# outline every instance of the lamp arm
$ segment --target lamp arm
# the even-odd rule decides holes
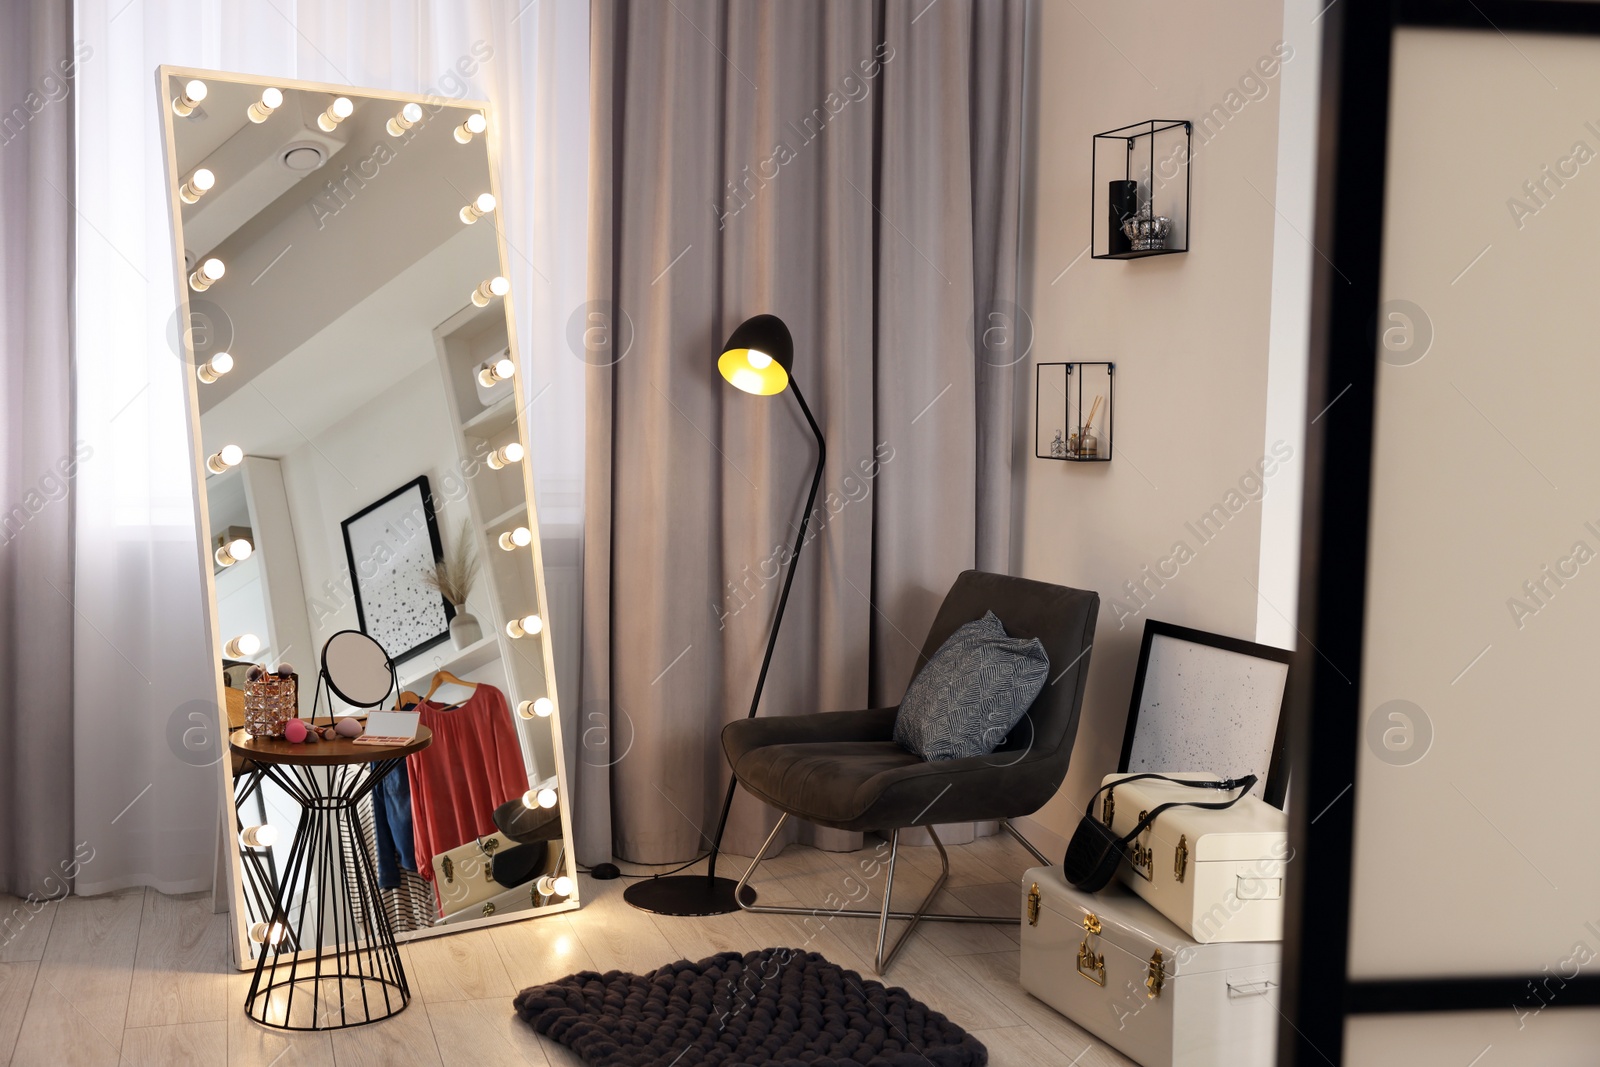
[[[800,553],[805,542],[810,517],[824,471],[826,456],[825,439],[795,380],[791,376],[790,385],[817,443],[817,461],[807,500],[794,544],[747,718],[756,716],[778,636]],[[714,879],[720,846],[737,785],[736,776],[730,778],[709,858],[708,877]]]

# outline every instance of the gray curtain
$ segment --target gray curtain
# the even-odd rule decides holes
[[[993,315],[1015,318],[1022,92],[1023,2],[675,0],[670,4],[599,0],[592,6],[592,108],[589,301],[582,352],[589,365],[582,718],[576,775],[580,858],[589,863],[610,854],[647,864],[685,859],[708,846],[728,776],[718,734],[747,709],[814,461],[814,444],[793,396],[751,397],[724,384],[714,366],[723,339],[745,317],[767,311],[784,318],[796,338],[795,376],[828,439],[828,465],[760,712],[767,716],[897,704],[937,606],[958,572],[974,565],[1005,571],[1008,561],[1014,360]],[[724,847],[749,855],[776,816],[741,794]],[[823,848],[855,848],[857,835],[802,830]]]
[[[71,484],[82,455],[75,441],[72,408],[71,309],[74,235],[73,190],[73,71],[82,57],[74,52],[70,2],[9,3],[0,14],[0,198],[0,293],[0,340],[5,358],[0,414],[5,439],[0,468],[0,742],[0,892],[41,897],[62,895],[74,869],[72,677],[73,617]]]

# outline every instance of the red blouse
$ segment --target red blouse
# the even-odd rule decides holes
[[[433,880],[432,859],[445,851],[496,831],[492,813],[500,804],[523,795],[528,787],[528,775],[505,693],[488,684],[479,684],[467,700],[456,707],[425,700],[417,706],[423,724],[434,733],[431,746],[407,758],[412,802],[415,855],[420,876]]]

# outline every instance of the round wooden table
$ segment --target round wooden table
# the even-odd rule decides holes
[[[411,998],[393,929],[383,908],[374,866],[362,835],[358,806],[403,759],[431,745],[431,730],[419,726],[416,737],[398,746],[363,745],[348,739],[294,745],[282,739],[252,737],[242,729],[229,735],[229,750],[252,764],[245,773],[272,781],[300,806],[300,815],[280,880],[271,887],[270,920],[253,925],[252,938],[261,946],[245,1005],[248,1016],[264,1025],[287,1030],[333,1030],[378,1021],[403,1011]]]

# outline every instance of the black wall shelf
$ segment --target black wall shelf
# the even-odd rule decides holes
[[[1112,459],[1115,363],[1110,362],[1057,362],[1036,364],[1035,421],[1035,458],[1081,463],[1108,462]]]
[[[1189,120],[1151,119],[1094,135],[1091,174],[1091,258],[1127,260],[1184,253],[1190,249],[1192,124]],[[1139,232],[1130,238],[1121,227],[1131,218]]]

